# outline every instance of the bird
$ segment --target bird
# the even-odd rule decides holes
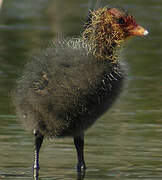
[[[18,117],[29,131],[33,133],[34,139],[34,161],[33,165],[34,171],[34,176],[38,177],[39,167],[39,152],[44,138],[72,137],[76,148],[77,156],[77,172],[84,172],[86,168],[84,157],[84,132],[94,124],[96,120],[104,114],[113,104],[119,96],[123,89],[126,77],[126,70],[120,58],[120,53],[122,45],[129,39],[136,36],[146,36],[149,32],[137,23],[135,19],[130,13],[115,7],[104,6],[90,11],[86,22],[82,31],[78,37],[65,38],[56,40],[51,46],[47,47],[26,64],[22,75],[18,80],[12,94],[13,100]]]

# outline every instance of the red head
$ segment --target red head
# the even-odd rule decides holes
[[[119,49],[115,47],[119,47],[123,44],[122,43],[126,41],[128,37],[137,36],[143,36],[148,34],[148,31],[146,30],[142,27],[137,24],[134,18],[130,15],[126,13],[115,8],[109,8],[105,7],[91,12],[90,16],[89,21],[84,32],[83,33],[83,38],[86,43],[86,44],[90,45],[90,51],[97,56],[109,59],[111,59],[115,60],[115,54],[117,49]]]
[[[148,31],[141,26],[136,23],[136,20],[133,18],[134,17],[128,14],[125,14],[125,13],[115,8],[110,8],[109,10],[108,8],[108,12],[114,17],[114,19],[118,25],[119,24],[124,30],[124,31],[128,33],[128,37],[131,36],[144,36],[148,34]]]

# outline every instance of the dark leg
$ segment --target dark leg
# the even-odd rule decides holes
[[[78,172],[77,175],[77,180],[84,180],[85,176],[85,170],[81,172]]]
[[[77,156],[78,160],[77,169],[78,172],[82,172],[83,170],[83,173],[86,169],[86,166],[84,160],[84,136],[83,134],[79,136],[75,136],[74,138],[74,142],[77,152]]]
[[[34,180],[38,180],[39,165],[39,153],[43,140],[44,136],[39,133],[38,131],[34,130],[35,142],[34,157],[33,173],[33,178]]]

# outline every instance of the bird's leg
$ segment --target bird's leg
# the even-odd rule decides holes
[[[74,136],[73,139],[74,137],[74,142],[77,152],[77,156],[78,160],[77,169],[78,172],[84,172],[86,170],[86,166],[84,160],[84,134],[82,134],[80,135]]]
[[[43,140],[44,136],[41,134],[36,130],[34,130],[35,142],[34,147],[35,145],[34,152],[34,157],[33,172],[33,176],[34,180],[38,180],[39,165],[39,153]]]

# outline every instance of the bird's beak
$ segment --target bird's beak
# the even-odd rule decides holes
[[[141,26],[139,25],[137,25],[137,26],[129,31],[132,36],[144,36],[148,35],[149,32]]]

